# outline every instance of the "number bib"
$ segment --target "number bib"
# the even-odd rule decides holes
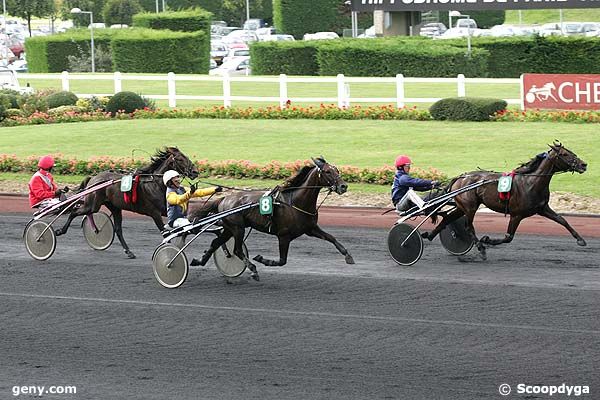
[[[272,196],[265,195],[260,198],[259,203],[259,210],[261,215],[272,215],[273,213],[273,200]]]
[[[133,177],[132,175],[124,175],[121,179],[121,186],[120,188],[121,192],[127,192],[131,191],[132,187]]]
[[[510,192],[512,185],[512,176],[508,175],[507,176],[503,176],[499,178],[498,185],[497,189],[499,193],[506,193]]]

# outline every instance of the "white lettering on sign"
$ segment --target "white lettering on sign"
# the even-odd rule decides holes
[[[562,82],[557,89],[558,97],[562,102],[569,104],[572,103],[600,103],[600,82],[593,82],[593,86],[591,82]]]

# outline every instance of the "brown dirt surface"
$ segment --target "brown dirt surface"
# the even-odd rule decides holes
[[[553,192],[551,195],[550,205],[556,211],[560,213],[600,214],[600,199],[563,192]],[[391,208],[392,206],[388,194],[371,194],[356,192],[348,192],[341,196],[334,193],[328,196],[323,205],[326,206],[345,206],[368,207]],[[28,189],[26,183],[16,181],[0,180],[0,193],[23,194],[28,194]],[[319,202],[324,199],[325,194],[323,192],[320,197]]]

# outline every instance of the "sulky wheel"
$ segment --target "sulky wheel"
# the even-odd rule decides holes
[[[246,270],[246,265],[244,261],[239,259],[233,252],[234,250],[235,238],[230,238],[228,242],[222,246],[213,253],[213,259],[217,268],[223,276],[233,278],[241,275]],[[248,256],[248,251],[246,245],[242,244],[243,251],[247,259]]]
[[[423,242],[420,234],[418,230],[416,230],[411,234],[414,229],[411,225],[400,223],[391,228],[388,234],[388,249],[391,256],[398,265],[409,266],[415,263],[421,258],[423,251]]]
[[[101,211],[92,215],[95,227],[94,229],[88,215],[85,216],[82,222],[82,227],[84,236],[89,246],[95,250],[105,250],[110,247],[114,239],[114,225],[109,215]]]
[[[447,225],[439,234],[442,245],[450,254],[459,256],[468,253],[474,245],[474,243],[466,227],[467,220],[466,216],[463,216]]]
[[[183,252],[179,253],[180,249],[176,246],[170,243],[166,243],[160,245],[155,251],[152,259],[154,274],[159,283],[166,288],[177,288],[184,282],[187,277],[189,269],[188,265],[188,260]]]
[[[41,261],[50,258],[53,254],[56,248],[56,236],[54,231],[50,225],[43,221],[39,220],[31,220],[26,226],[23,234],[23,238],[29,255],[33,258]]]

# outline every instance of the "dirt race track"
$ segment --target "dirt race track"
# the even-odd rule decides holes
[[[69,234],[58,238],[58,247],[50,261],[36,262],[27,255],[20,235],[31,214],[27,207],[15,210],[15,201],[0,200],[1,245],[0,250],[0,314],[1,318],[0,399],[13,398],[14,386],[75,385],[77,395],[43,395],[51,399],[431,399],[568,398],[564,395],[518,394],[518,385],[576,386],[591,393],[577,398],[600,398],[600,323],[599,218],[573,217],[567,218],[589,243],[580,248],[561,226],[536,219],[522,226],[512,244],[488,249],[488,261],[482,261],[474,250],[461,259],[447,254],[437,240],[426,243],[423,258],[413,267],[399,267],[390,259],[385,246],[387,231],[396,218],[371,209],[322,209],[321,224],[352,252],[357,264],[349,266],[331,244],[312,238],[300,238],[292,243],[288,265],[281,267],[259,267],[261,282],[250,281],[246,274],[227,283],[211,264],[191,270],[186,282],[178,289],[163,289],[153,277],[150,256],[161,239],[149,218],[126,218],[123,230],[138,259],[127,260],[117,242],[103,253],[89,249],[76,220]],[[247,241],[251,255],[277,256],[275,238],[253,232]],[[479,232],[502,235],[507,222],[502,216],[479,215]],[[188,253],[197,257],[213,237],[201,237]],[[499,396],[500,383],[513,387],[510,396]]]

